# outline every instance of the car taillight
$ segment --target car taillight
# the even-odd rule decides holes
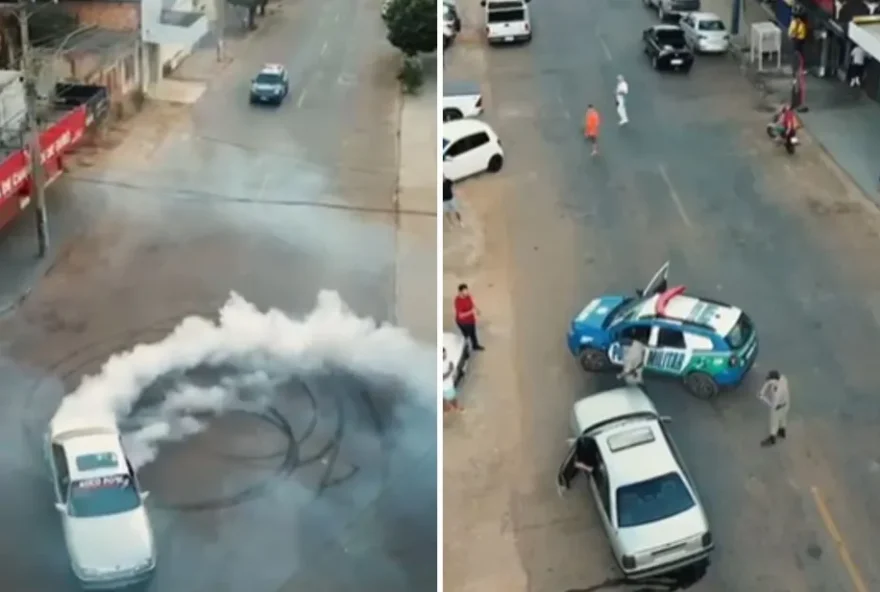
[[[741,361],[737,355],[731,355],[729,359],[729,366],[734,368],[739,366],[741,362]]]
[[[703,547],[710,547],[713,543],[713,538],[711,532],[707,531],[702,537],[702,540],[701,540]]]
[[[628,555],[624,555],[621,559],[621,564],[624,569],[633,569],[636,567],[636,563],[634,557]]]

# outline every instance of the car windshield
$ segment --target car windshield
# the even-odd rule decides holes
[[[523,9],[505,9],[503,10],[489,10],[487,17],[487,22],[490,23],[517,22],[525,20],[525,13]]]
[[[130,511],[140,506],[141,500],[130,476],[123,474],[78,480],[72,482],[69,499],[69,508],[71,516],[81,518],[107,516]]]
[[[735,350],[740,348],[746,344],[752,335],[754,329],[751,321],[745,313],[741,313],[736,323],[727,336],[726,340],[731,348]]]
[[[717,32],[724,31],[724,25],[721,21],[717,20],[708,20],[704,21],[700,21],[698,28],[702,31],[710,31]]]
[[[636,314],[644,300],[635,298],[633,299],[626,300],[614,310],[606,317],[606,322],[607,324],[605,328],[617,325],[618,323],[632,319]]]
[[[681,47],[685,45],[685,40],[683,31],[677,30],[666,30],[657,30],[657,40],[662,45],[668,45],[674,47]]]
[[[616,496],[618,527],[622,528],[639,526],[663,520],[679,514],[694,507],[696,503],[682,479],[677,473],[669,473],[656,478],[619,488],[616,492]]]
[[[281,84],[282,80],[281,76],[277,74],[265,73],[261,73],[256,77],[255,82],[256,84],[267,85],[276,85]]]

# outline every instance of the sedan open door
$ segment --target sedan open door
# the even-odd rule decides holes
[[[646,298],[648,298],[656,294],[666,291],[667,287],[667,280],[670,263],[668,260],[654,275],[640,295]]]

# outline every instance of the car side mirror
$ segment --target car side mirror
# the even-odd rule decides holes
[[[672,423],[672,418],[669,416],[660,416],[659,418],[660,422],[665,423]]]
[[[148,491],[141,491],[140,493],[140,497],[141,501],[145,501],[150,495],[150,492]]]
[[[55,504],[55,507],[58,512],[65,512],[66,508],[65,504],[59,502]]]

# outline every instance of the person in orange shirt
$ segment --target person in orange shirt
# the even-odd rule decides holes
[[[591,157],[598,154],[598,139],[601,120],[598,112],[591,103],[587,109],[585,117],[585,136],[592,145]]]

